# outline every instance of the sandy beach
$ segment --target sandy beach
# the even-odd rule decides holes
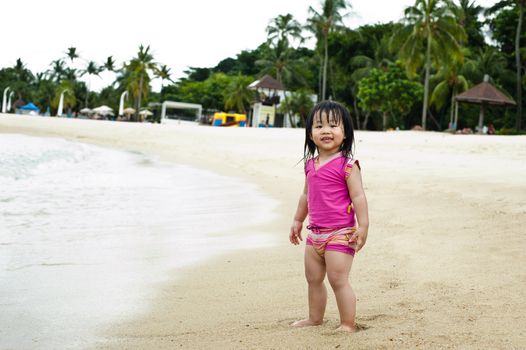
[[[234,251],[173,272],[175,278],[164,284],[150,286],[155,292],[147,310],[130,319],[124,319],[99,332],[103,341],[91,345],[92,349],[233,349],[404,349],[408,348],[517,349],[526,348],[526,153],[526,136],[506,136],[453,135],[433,132],[356,132],[356,158],[360,160],[369,207],[371,225],[367,244],[354,260],[351,281],[358,298],[357,310],[358,334],[345,334],[334,331],[338,324],[338,310],[330,292],[325,324],[315,328],[293,329],[289,324],[307,314],[307,287],[303,274],[303,247],[292,246],[288,241],[288,231],[304,180],[301,160],[305,131],[296,129],[215,128],[184,123],[164,125],[0,115],[0,132],[60,138],[158,156],[164,161],[187,165],[250,182],[279,203],[270,222],[235,232],[241,236],[257,232],[277,238],[276,246]],[[267,208],[261,208],[261,216],[269,215]]]

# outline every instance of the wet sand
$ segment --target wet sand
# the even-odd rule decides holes
[[[174,272],[173,280],[165,284],[151,286],[156,292],[147,311],[100,330],[103,341],[91,346],[98,349],[149,348],[336,348],[370,349],[397,348],[524,348],[526,344],[526,272],[524,268],[526,243],[526,137],[456,135],[428,132],[356,132],[356,154],[361,163],[365,187],[369,202],[371,226],[367,245],[356,257],[350,279],[358,297],[357,320],[362,331],[351,335],[334,332],[339,318],[334,299],[330,296],[324,326],[294,330],[288,324],[306,315],[306,288],[302,263],[303,248],[288,244],[288,230],[304,180],[301,164],[296,165],[302,154],[304,131],[291,129],[251,129],[217,128],[183,124],[157,125],[1,115],[0,131],[58,137],[156,155],[165,160],[197,167],[250,181],[279,203],[274,221],[238,233],[247,235],[257,232],[278,238],[282,243],[273,247],[236,251]],[[266,215],[267,209],[261,207],[261,215]]]

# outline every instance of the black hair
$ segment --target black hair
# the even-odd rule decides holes
[[[329,100],[320,102],[312,108],[306,120],[306,124],[305,131],[306,133],[304,149],[304,162],[314,157],[317,147],[311,138],[312,134],[312,127],[315,120],[320,120],[325,116],[330,123],[330,118],[334,118],[334,121],[338,124],[342,123],[345,137],[340,147],[340,150],[345,157],[352,158],[353,154],[354,138],[354,133],[351,116],[347,108],[335,101]]]

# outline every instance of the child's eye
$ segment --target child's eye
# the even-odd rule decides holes
[[[339,127],[339,125],[335,124],[331,124],[331,127],[336,128],[334,127]]]
[[[322,126],[320,125],[316,125],[313,127],[318,128],[322,128]]]

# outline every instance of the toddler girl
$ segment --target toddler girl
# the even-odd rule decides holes
[[[292,244],[297,245],[303,240],[301,232],[304,219],[309,215],[309,233],[306,238],[305,259],[305,274],[308,284],[308,296],[309,314],[308,318],[294,322],[294,327],[322,325],[327,299],[327,291],[323,282],[326,274],[335,295],[340,316],[339,330],[355,332],[356,297],[349,283],[349,275],[355,253],[361,249],[366,242],[369,226],[367,203],[362,184],[359,161],[353,159],[352,152],[354,136],[350,114],[346,108],[334,101],[322,101],[314,107],[306,121],[306,134],[304,154],[306,180],[303,193],[300,197],[298,205],[290,231],[289,238]]]

